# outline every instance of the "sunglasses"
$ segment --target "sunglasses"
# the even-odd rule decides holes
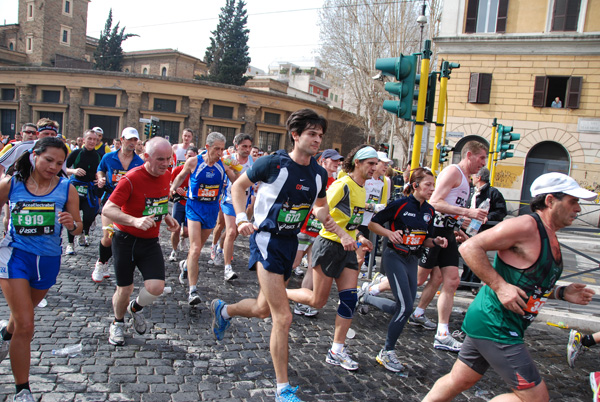
[[[26,130],[28,131],[24,131],[21,133],[28,134],[37,134],[37,131]]]

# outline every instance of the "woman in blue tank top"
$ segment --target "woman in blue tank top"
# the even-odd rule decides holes
[[[76,190],[66,178],[58,177],[67,155],[67,149],[60,139],[47,137],[40,140],[16,162],[14,177],[5,177],[0,183],[0,206],[9,201],[10,219],[8,232],[0,244],[0,286],[11,311],[10,320],[0,322],[0,362],[11,352],[11,365],[16,386],[15,401],[33,401],[28,382],[30,362],[30,343],[33,336],[34,322],[34,308],[45,296],[51,286],[55,284],[61,261],[61,230],[63,226],[73,235],[79,234],[82,229],[79,213],[79,198]]]

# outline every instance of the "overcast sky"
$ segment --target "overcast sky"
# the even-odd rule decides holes
[[[127,39],[123,45],[125,51],[171,48],[202,59],[209,42],[212,30],[216,29],[220,8],[225,5],[225,0],[173,0],[166,2],[162,0],[93,0],[89,3],[88,16],[87,35],[98,38],[104,27],[110,7],[113,11],[113,26],[119,21],[121,27],[126,26],[126,32],[141,35]],[[288,61],[302,65],[311,64],[317,54],[319,41],[318,12],[324,0],[304,0],[300,2],[265,0],[247,0],[247,7],[251,65],[266,71],[273,61]],[[18,0],[0,0],[0,15],[3,23],[17,23]]]

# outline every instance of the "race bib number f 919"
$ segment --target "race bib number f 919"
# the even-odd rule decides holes
[[[11,210],[11,218],[16,234],[26,236],[45,235],[54,233],[55,223],[55,202],[26,202],[22,201],[16,203]]]

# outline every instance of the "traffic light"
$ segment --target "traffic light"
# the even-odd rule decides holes
[[[396,116],[405,120],[411,120],[412,108],[415,86],[417,59],[416,55],[402,56],[395,58],[383,58],[377,59],[375,67],[385,75],[392,76],[396,78],[399,82],[389,82],[385,84],[385,90],[394,96],[399,97],[399,100],[384,100],[383,105],[383,109],[396,115]]]
[[[438,144],[439,150],[440,148],[439,163],[442,164],[448,161],[449,156],[449,152],[453,150],[453,148],[452,147]]]
[[[515,148],[514,144],[510,144],[511,141],[515,141],[520,139],[520,134],[512,133],[513,127],[511,126],[504,126],[499,124],[497,128],[497,133],[498,137],[497,142],[497,160],[501,160],[509,158],[514,156],[513,152],[509,152],[507,151],[512,150]]]
[[[390,148],[390,144],[388,143],[381,143],[380,146],[380,151],[384,152],[389,155]]]
[[[159,126],[153,123],[152,124],[151,133],[151,137],[155,137],[157,134],[157,133]]]
[[[148,123],[147,122],[144,126],[144,133],[146,139],[150,138],[150,124]]]
[[[428,84],[427,88],[425,110],[424,121],[428,123],[434,122],[433,113],[435,105],[435,100],[437,77],[438,72],[431,72],[428,77]],[[416,82],[416,88],[413,96],[415,102],[412,107],[412,112],[413,120],[417,121],[416,120],[418,105],[417,103],[419,95],[421,75],[417,75]]]

